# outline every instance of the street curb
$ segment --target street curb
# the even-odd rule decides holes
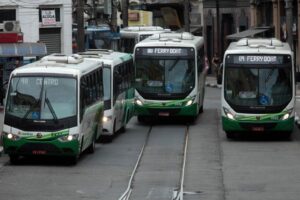
[[[205,84],[207,87],[220,88],[221,90],[222,86],[221,85],[212,83],[207,83]]]

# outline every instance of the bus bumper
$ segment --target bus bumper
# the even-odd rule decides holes
[[[175,107],[169,107],[165,106],[157,107],[153,107],[141,106],[135,105],[135,115],[140,116],[160,116],[164,117],[175,116],[197,116],[198,114],[198,108],[197,104],[193,104],[189,106]]]
[[[233,120],[229,119],[226,117],[222,116],[222,122],[223,130],[226,132],[289,132],[293,131],[294,125],[294,117],[290,118],[286,120],[265,122],[242,121]]]
[[[49,141],[30,141],[24,138],[21,138],[17,140],[12,140],[8,138],[5,136],[3,136],[3,142],[4,152],[10,155],[24,155],[22,156],[31,155],[39,155],[60,156],[75,156],[79,154],[79,142],[78,140],[66,141],[62,142],[57,139]]]

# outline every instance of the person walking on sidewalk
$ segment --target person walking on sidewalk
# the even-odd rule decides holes
[[[220,63],[220,59],[218,55],[218,53],[215,53],[212,59],[212,63],[211,61],[212,65],[212,71],[213,75],[217,76]]]

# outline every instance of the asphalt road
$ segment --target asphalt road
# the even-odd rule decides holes
[[[78,199],[117,200],[126,189],[131,174],[143,144],[147,143],[145,150],[133,181],[131,200],[142,199],[171,199],[171,194],[178,186],[179,179],[181,175],[181,164],[183,156],[184,132],[185,126],[180,122],[154,122],[147,142],[147,138],[150,125],[138,123],[135,117],[129,123],[126,133],[118,135],[111,144],[97,144],[95,154],[84,154],[77,165],[68,167],[62,159],[26,159],[17,166],[10,165],[8,157],[4,154],[0,159],[0,199],[20,200],[67,199],[74,200]],[[220,88],[207,87],[204,108],[204,113],[200,115],[194,124],[189,125],[188,134],[187,161],[185,171],[185,176],[183,188],[184,192],[184,200],[268,200],[298,200],[300,195],[300,132],[296,127],[291,140],[282,140],[274,139],[271,135],[265,136],[259,135],[242,137],[236,140],[228,140],[221,128],[220,113]]]

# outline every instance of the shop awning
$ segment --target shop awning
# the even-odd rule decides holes
[[[21,57],[25,56],[29,57],[38,56],[43,56],[47,54],[47,52],[46,45],[43,43],[1,43],[0,46],[0,57]]]
[[[237,33],[229,35],[226,36],[227,39],[232,40],[237,40],[247,37],[253,37],[257,34],[265,32],[269,30],[269,28],[258,28],[254,29],[250,29]]]

